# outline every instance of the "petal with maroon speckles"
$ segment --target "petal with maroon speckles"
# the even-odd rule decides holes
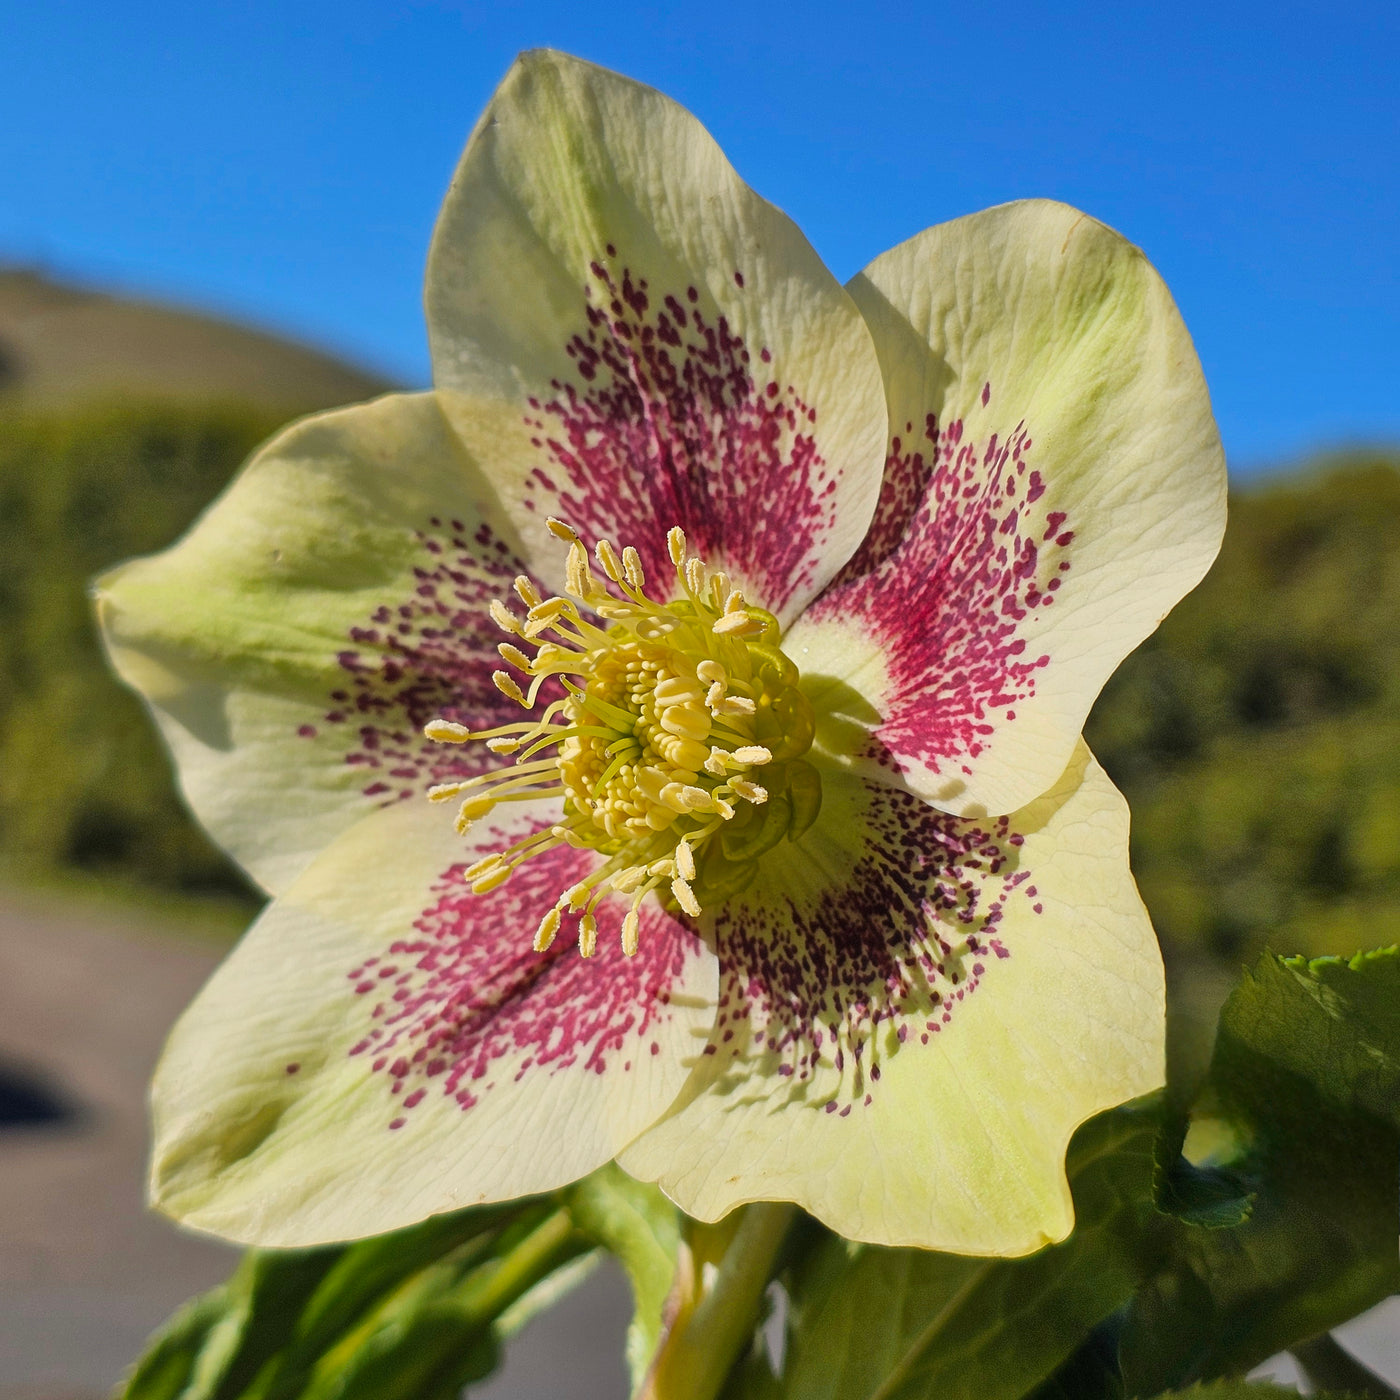
[[[497,891],[474,896],[460,877],[464,864],[551,819],[547,804],[531,803],[478,839],[462,841],[444,810],[414,803],[374,814],[341,836],[256,924],[177,1023],[154,1079],[152,1197],[161,1210],[196,1228],[259,1246],[300,1246],[385,1232],[442,1211],[553,1189],[596,1169],[663,1112],[681,1087],[705,1042],[714,1015],[715,960],[698,939],[651,901],[645,907],[638,955],[624,958],[615,931],[623,910],[602,909],[597,954],[579,956],[573,915],[545,955],[532,952],[532,936],[544,912],[598,857],[566,847],[531,860]]]
[[[472,136],[438,221],[425,290],[436,386],[467,442],[492,444],[482,455],[543,577],[562,577],[559,545],[545,534],[545,516],[559,515],[586,535],[636,547],[651,579],[663,588],[673,573],[664,547],[667,528],[682,525],[695,551],[745,585],[751,599],[789,621],[841,567],[865,533],[879,490],[887,425],[878,365],[864,320],[793,223],[743,184],[708,133],[689,113],[656,91],[568,56],[542,51],[525,54],[508,73]]]
[[[441,714],[476,726],[521,716],[490,682],[501,634],[485,612],[490,599],[506,593],[520,565],[510,532],[477,468],[429,395],[397,396],[304,420],[275,437],[185,538],[163,554],[125,564],[97,582],[98,611],[109,652],[122,677],[146,697],[174,753],[186,797],[205,826],[270,892],[282,890],[336,834],[379,806],[421,796],[429,784],[497,763],[482,745],[443,747],[423,739],[422,724]]]
[[[828,673],[855,689],[876,714],[863,755],[870,773],[895,772],[940,808],[964,815],[1010,812],[1047,789],[1068,762],[1088,711],[1109,674],[1205,572],[1216,554],[1225,522],[1225,463],[1198,360],[1170,295],[1139,249],[1082,213],[1047,201],[1026,201],[939,225],[883,255],[849,285],[875,336],[885,380],[892,434],[880,506],[867,541],[836,583],[809,611],[785,643],[802,670]]]
[[[1010,817],[979,823],[940,813],[914,794],[829,771],[823,816],[805,838],[769,853],[753,886],[713,916],[723,975],[711,1046],[671,1113],[621,1155],[627,1171],[659,1183],[685,1211],[708,1221],[752,1200],[793,1200],[847,1238],[976,1254],[1020,1255],[1067,1236],[1074,1222],[1063,1158],[1072,1132],[1088,1116],[1161,1085],[1164,1069],[1164,989],[1161,956],[1128,867],[1126,805],[1083,745],[1053,790]]]

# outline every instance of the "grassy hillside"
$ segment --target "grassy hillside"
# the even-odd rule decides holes
[[[50,407],[119,397],[204,402],[214,399],[252,403],[287,416],[371,397],[391,387],[383,378],[350,366],[326,354],[227,321],[152,302],[67,286],[29,271],[0,269],[0,412],[25,405]]]
[[[185,407],[168,405],[96,407],[72,412],[0,414],[0,878],[10,883],[89,886],[153,896],[202,896],[252,909],[255,899],[239,874],[189,819],[175,793],[166,757],[139,702],[111,677],[99,650],[86,591],[90,576],[125,557],[164,546],[184,529],[253,448],[280,424],[280,415],[246,406]]]
[[[1266,943],[1285,951],[1344,951],[1400,939],[1400,469],[1377,455],[1323,464],[1309,474],[1236,493],[1224,551],[1207,581],[1118,672],[1091,717],[1089,739],[1133,804],[1133,860],[1143,892],[1171,954],[1238,965]],[[171,542],[281,418],[269,408],[168,404],[0,414],[0,877],[12,883],[72,880],[154,896],[202,897],[253,908],[254,894],[185,814],[174,792],[165,758],[137,701],[110,678],[98,652],[85,593],[87,579],[111,563]]]

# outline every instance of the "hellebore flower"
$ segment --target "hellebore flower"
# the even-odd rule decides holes
[[[789,220],[746,188],[693,117],[656,92],[562,55],[534,52],[512,68],[473,134],[437,224],[425,290],[436,388],[309,418],[273,439],[182,542],[99,582],[100,617],[116,668],[152,705],[195,813],[275,899],[176,1026],[154,1081],[154,1200],[189,1225],[245,1241],[286,1246],[379,1232],[452,1208],[558,1187],[615,1158],[703,1220],[755,1199],[794,1200],[848,1237],[980,1253],[1029,1252],[1073,1227],[1063,1152],[1081,1120],[1162,1082],[1164,1010],[1161,959],[1127,865],[1127,809],[1078,736],[1102,681],[1210,565],[1225,521],[1223,460],[1199,365],[1169,294],[1139,251],[1089,217],[1048,201],[1015,203],[928,230],[879,258],[843,291]]]

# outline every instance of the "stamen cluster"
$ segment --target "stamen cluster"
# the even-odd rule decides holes
[[[497,689],[529,711],[549,682],[562,691],[535,719],[477,731],[441,718],[426,725],[426,737],[443,743],[485,742],[494,753],[515,758],[509,767],[429,790],[434,802],[461,798],[456,825],[462,834],[502,803],[562,797],[562,819],[473,864],[464,874],[475,893],[499,887],[524,860],[561,844],[596,849],[607,858],[588,876],[562,893],[538,926],[533,947],[542,952],[553,943],[566,911],[579,915],[579,949],[587,957],[596,949],[598,908],[610,890],[630,899],[619,930],[625,954],[637,952],[641,904],[650,892],[692,917],[700,914],[703,893],[728,893],[750,878],[757,854],[814,821],[821,794],[816,772],[801,759],[814,732],[810,708],[797,686],[798,671],[777,647],[778,625],[772,615],[751,605],[725,574],[688,554],[685,533],[677,526],[666,535],[678,596],[665,604],[649,598],[639,553],[599,539],[594,549],[600,580],[584,543],[570,526],[551,518],[548,529],[568,547],[565,595],[545,597],[527,576],[514,580],[524,617],[497,599],[490,615],[512,639],[499,645],[500,656],[524,681],[504,669],[493,673]],[[769,803],[776,796],[772,820],[755,820],[754,810]]]

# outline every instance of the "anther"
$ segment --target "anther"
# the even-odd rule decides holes
[[[495,623],[503,630],[513,635],[523,635],[522,628],[519,621],[500,600],[492,599],[489,605],[489,613]]]
[[[487,872],[471,882],[470,887],[474,894],[485,894],[497,888],[509,879],[512,867],[503,865],[497,869]]]
[[[645,575],[637,550],[631,546],[626,546],[623,551],[622,558],[628,584],[634,589],[640,592],[645,587]]]
[[[595,554],[600,565],[609,579],[615,583],[623,583],[625,576],[621,561],[610,541],[600,538],[595,545]]]
[[[470,729],[458,723],[441,719],[435,719],[425,724],[423,732],[426,738],[436,742],[458,744],[467,742],[472,736]]]
[[[543,623],[547,625],[568,609],[570,605],[566,599],[556,597],[552,597],[546,600],[542,600],[532,605],[527,616],[527,623]]]
[[[692,850],[690,844],[684,840],[676,845],[674,857],[676,868],[682,878],[689,881],[696,879],[696,867]]]
[[[571,544],[579,541],[578,533],[566,523],[554,517],[548,517],[546,523],[548,530],[557,538]]]
[[[713,623],[711,629],[715,634],[722,635],[736,634],[749,630],[752,620],[747,612],[741,610],[726,613]]]
[[[492,677],[494,685],[501,693],[514,700],[522,706],[528,708],[525,696],[518,685],[508,673],[499,670],[494,672]]]
[[[568,591],[580,599],[585,599],[591,594],[593,581],[589,572],[588,555],[585,548],[579,540],[575,539],[569,548],[566,565],[566,582]]]
[[[497,648],[499,654],[507,663],[528,674],[532,674],[532,663],[530,658],[517,647],[509,643],[500,643]]]
[[[703,595],[706,582],[705,567],[702,561],[697,557],[686,560],[685,568],[686,582],[691,592],[698,596]]]
[[[637,953],[639,944],[639,915],[638,911],[634,905],[624,917],[622,925],[621,936],[623,954],[630,957]]]
[[[581,916],[579,923],[579,937],[578,944],[580,954],[585,958],[593,956],[596,948],[597,936],[597,929],[596,920],[592,914],[586,913]]]
[[[675,525],[669,530],[666,537],[669,556],[676,567],[680,568],[684,565],[686,558],[686,536],[680,525]]]
[[[543,600],[543,596],[529,578],[524,575],[516,576],[513,586],[517,595],[526,606],[532,608],[537,605]]]
[[[543,953],[550,947],[559,929],[561,922],[561,914],[558,906],[549,910],[539,924],[533,943],[534,952]]]
[[[632,892],[645,880],[647,873],[645,867],[635,866],[622,869],[611,878],[611,887],[619,893],[627,894]]]
[[[760,805],[767,801],[768,794],[766,789],[752,781],[741,778],[735,778],[730,781],[730,787],[736,794],[755,805]]]
[[[757,745],[739,747],[733,751],[733,757],[740,763],[759,767],[772,761],[772,752],[765,747]]]
[[[697,899],[690,885],[685,879],[678,877],[671,881],[671,891],[677,902],[685,913],[693,917],[699,916],[701,910]]]

